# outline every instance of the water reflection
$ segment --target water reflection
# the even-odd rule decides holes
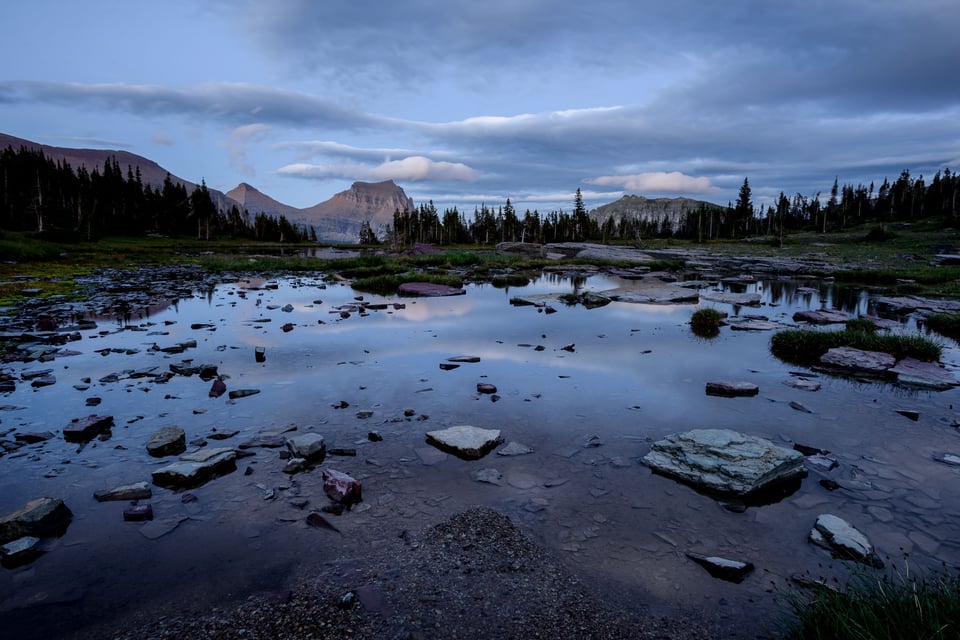
[[[31,602],[68,602],[58,614],[80,620],[92,610],[106,615],[181,591],[200,601],[236,594],[256,575],[278,581],[342,551],[358,554],[380,537],[429,526],[470,505],[488,505],[508,514],[592,584],[655,607],[691,607],[735,627],[749,610],[758,621],[773,606],[768,579],[815,567],[826,558],[804,540],[818,513],[846,516],[886,554],[906,549],[916,563],[960,562],[960,526],[952,515],[960,511],[955,469],[931,460],[931,452],[958,450],[953,420],[957,390],[935,393],[826,377],[815,394],[785,386],[794,368],[769,355],[769,334],[726,330],[709,342],[696,339],[687,326],[695,306],[611,303],[598,309],[559,305],[553,315],[508,304],[511,295],[597,291],[636,285],[621,276],[547,273],[523,287],[470,286],[466,296],[426,299],[364,296],[364,302],[389,305],[341,314],[360,295],[347,286],[325,284],[320,276],[230,283],[91,331],[71,345],[80,355],[51,362],[58,383],[38,390],[22,382],[2,402],[22,409],[2,413],[1,434],[61,429],[71,418],[89,415],[88,398],[101,398],[95,412],[116,417],[110,442],[93,441],[81,451],[58,438],[0,457],[0,513],[10,513],[41,494],[64,498],[77,515],[69,530],[33,565],[0,573],[0,617],[18,621]],[[284,495],[291,482],[274,450],[256,449],[240,470],[199,488],[195,507],[183,505],[179,494],[155,487],[152,502],[158,519],[188,517],[169,535],[149,541],[113,507],[92,502],[92,491],[148,478],[157,464],[143,449],[152,432],[175,423],[195,442],[217,431],[236,430],[239,434],[217,445],[235,446],[266,429],[293,425],[323,433],[330,447],[355,448],[358,456],[329,462],[364,479],[365,508],[337,519],[345,547],[317,550],[316,537],[305,537],[301,514],[283,500],[265,501],[257,482]],[[684,485],[652,473],[638,462],[655,438],[698,427],[731,428],[785,443],[799,442],[831,451],[841,467],[828,475],[844,488],[829,493],[815,471],[782,500],[735,514]],[[868,292],[811,281],[768,280],[738,284],[738,291],[761,293],[760,308],[708,303],[724,311],[762,314],[789,324],[794,312],[824,305],[857,314],[869,311]],[[510,459],[492,455],[475,464],[447,457],[428,464],[422,456],[425,431],[457,424],[501,429],[505,439],[529,445],[535,453]],[[256,388],[262,393],[235,401],[209,397],[210,382],[180,375],[162,384],[129,374],[155,366],[161,372],[182,361],[216,364],[229,389]],[[761,570],[731,591],[682,557],[687,549],[752,560]],[[755,398],[717,398],[704,394],[706,381],[748,379],[762,388]],[[294,477],[303,496],[320,506],[325,498],[312,473]],[[502,487],[474,482],[472,474],[480,465],[495,467],[505,475]],[[453,355],[479,355],[481,362],[443,371],[438,365]],[[182,354],[165,354],[150,347],[197,342]],[[497,386],[498,401],[475,392],[478,381]],[[960,365],[952,342],[943,359],[952,370]],[[898,415],[896,409],[919,409],[917,423]],[[16,378],[37,363],[10,365]],[[232,578],[217,583],[204,577],[224,571]],[[385,439],[371,444],[365,435],[375,428]],[[263,363],[254,358],[258,345],[267,351]],[[603,446],[583,446],[594,435]]]

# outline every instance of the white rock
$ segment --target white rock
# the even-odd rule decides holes
[[[302,458],[308,461],[322,461],[326,453],[325,439],[321,434],[315,433],[305,433],[289,437],[286,441],[287,447],[293,456],[297,458]]]
[[[462,425],[436,431],[426,433],[428,443],[462,458],[471,459],[477,459],[484,456],[497,445],[501,442],[500,430],[492,429],[484,429],[471,426]]]
[[[841,557],[850,558],[882,569],[883,563],[876,554],[872,545],[866,536],[846,521],[839,517],[831,514],[822,514],[818,516],[809,538],[810,542],[827,549]]]

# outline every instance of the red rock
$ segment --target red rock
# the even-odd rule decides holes
[[[214,380],[208,394],[210,397],[217,398],[221,396],[226,392],[227,388],[225,383],[221,379],[217,378],[218,379]]]
[[[362,501],[361,488],[361,483],[357,480],[346,474],[332,469],[323,469],[322,473],[323,479],[323,490],[330,499],[348,506]]]

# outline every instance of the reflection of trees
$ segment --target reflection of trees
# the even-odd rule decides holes
[[[784,305],[793,307],[814,308],[822,307],[840,310],[855,315],[868,313],[868,294],[863,288],[855,286],[839,286],[830,282],[784,280],[772,279],[763,281],[757,285],[757,291],[766,291],[766,303],[772,305]],[[724,290],[734,293],[743,293],[750,289],[750,285],[734,282],[724,282]]]

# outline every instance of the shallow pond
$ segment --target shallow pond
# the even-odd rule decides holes
[[[65,347],[81,353],[46,363],[11,363],[6,372],[53,368],[57,384],[33,390],[27,382],[1,397],[0,434],[61,430],[71,419],[95,413],[116,419],[110,438],[81,446],[58,437],[0,458],[0,514],[12,512],[38,496],[62,497],[75,515],[65,536],[45,541],[45,555],[24,567],[0,570],[0,617],[3,627],[46,638],[144,606],[202,606],[303,579],[317,565],[407,531],[420,531],[471,505],[491,506],[508,515],[601,594],[660,614],[702,614],[727,635],[753,637],[772,625],[778,614],[776,594],[796,572],[820,574],[831,558],[805,541],[818,513],[835,513],[853,523],[896,565],[908,552],[913,566],[960,565],[958,469],[931,460],[936,451],[960,451],[954,408],[959,391],[931,392],[820,375],[821,389],[812,393],[783,385],[798,369],[769,355],[770,332],[723,331],[712,341],[692,336],[687,323],[696,306],[613,303],[596,309],[555,304],[555,313],[509,303],[513,296],[630,287],[631,281],[606,274],[582,278],[549,273],[523,288],[468,287],[466,296],[415,299],[363,295],[363,302],[385,308],[343,311],[360,296],[347,285],[325,284],[318,276],[227,283],[139,319],[104,320]],[[265,430],[291,426],[324,434],[328,447],[354,448],[357,456],[328,456],[326,464],[363,480],[364,503],[339,517],[329,516],[345,536],[329,538],[305,525],[305,513],[287,503],[291,496],[307,497],[314,508],[326,503],[317,472],[287,476],[277,449],[254,448],[234,472],[192,490],[198,501],[182,503],[182,493],[153,487],[154,524],[123,523],[124,503],[96,503],[93,491],[150,479],[151,471],[168,462],[147,456],[145,444],[152,433],[171,424],[184,428],[188,442],[235,429],[238,434],[207,446],[236,446]],[[731,428],[791,446],[795,442],[830,450],[841,466],[829,474],[846,488],[828,492],[812,471],[796,492],[776,503],[735,512],[688,487],[653,473],[639,461],[656,438],[695,428]],[[755,309],[703,301],[702,305],[790,322],[794,311],[827,306],[858,314],[873,312],[868,293],[825,283],[775,281],[741,284],[736,290],[762,293],[762,306]],[[460,424],[500,429],[504,438],[533,448],[529,455],[464,461],[426,445],[425,432]],[[211,382],[179,375],[162,384],[128,374],[153,367],[159,372],[183,361],[216,364],[229,389],[258,389],[258,394],[234,400],[208,397]],[[739,585],[715,579],[683,555],[690,551],[750,561],[758,568]],[[707,397],[706,382],[744,379],[761,387],[756,398]],[[481,361],[445,371],[438,365],[457,355],[478,356]],[[490,467],[503,474],[499,485],[475,481],[475,472]],[[960,367],[956,344],[943,339],[948,370]],[[197,346],[177,355],[154,350],[194,340]],[[480,381],[497,386],[497,396],[476,393]],[[897,414],[898,408],[920,411],[916,422]],[[265,347],[266,359],[257,363],[254,348]],[[98,382],[110,373],[120,374],[118,382]],[[384,440],[371,443],[368,432],[379,431]],[[917,331],[905,318],[901,331]]]

